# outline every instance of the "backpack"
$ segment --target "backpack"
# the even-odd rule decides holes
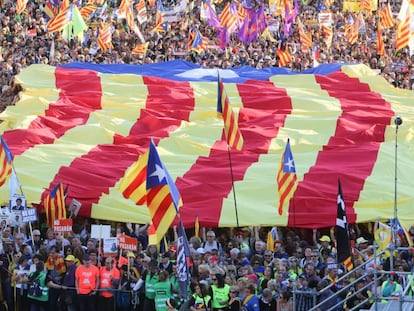
[[[28,290],[28,295],[36,297],[40,297],[42,294],[42,290],[40,286],[40,280],[38,279],[34,279],[30,284]]]

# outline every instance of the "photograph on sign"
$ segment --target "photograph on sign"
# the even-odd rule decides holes
[[[24,195],[16,195],[18,194],[14,195],[13,196],[10,201],[11,210],[14,211],[20,211],[26,209],[26,203],[27,205],[26,199]]]
[[[109,225],[91,225],[91,237],[97,239],[102,239],[111,237],[111,226]]]
[[[103,251],[105,255],[114,254],[118,253],[117,252],[118,247],[117,242],[117,238],[115,237],[112,237],[108,238],[104,238],[103,241]]]
[[[21,216],[21,211],[19,210],[15,210],[11,211],[8,222],[11,227],[22,227],[23,225],[22,219]]]
[[[82,205],[78,200],[74,199],[73,198],[69,205],[68,210],[69,214],[68,218],[73,218],[77,216]]]

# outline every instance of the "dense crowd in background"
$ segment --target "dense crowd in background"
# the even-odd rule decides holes
[[[190,1],[186,10],[179,21],[169,23],[166,32],[154,32],[156,8],[150,8],[147,4],[148,20],[140,26],[143,37],[148,43],[148,49],[145,56],[130,53],[141,40],[128,26],[125,19],[117,18],[116,11],[121,1],[109,1],[106,20],[112,24],[112,48],[104,52],[99,49],[97,41],[99,23],[103,17],[96,13],[88,22],[88,29],[85,33],[86,40],[81,42],[76,38],[68,41],[62,38],[61,33],[48,33],[46,25],[49,17],[43,12],[46,0],[29,1],[24,13],[16,15],[15,1],[3,0],[0,15],[1,26],[0,39],[0,60],[2,69],[0,75],[1,104],[3,108],[16,100],[15,95],[21,90],[14,83],[13,78],[24,68],[32,64],[47,64],[56,65],[72,62],[83,62],[115,64],[145,64],[180,59],[196,63],[206,67],[227,68],[246,65],[259,68],[278,66],[277,49],[282,41],[292,54],[292,62],[285,66],[297,72],[313,67],[315,63],[363,63],[375,70],[391,84],[400,88],[411,89],[414,81],[414,68],[408,47],[397,52],[395,48],[396,26],[390,29],[384,29],[383,34],[386,56],[377,55],[376,41],[378,18],[377,10],[370,15],[364,15],[365,26],[359,30],[358,41],[354,44],[349,44],[343,30],[350,13],[342,11],[342,1],[336,1],[331,4],[333,37],[331,46],[327,46],[318,24],[318,11],[321,1],[311,1],[307,4],[300,3],[299,17],[318,49],[317,60],[310,48],[304,52],[301,48],[297,24],[292,24],[292,35],[284,37],[281,31],[271,31],[269,36],[259,38],[250,44],[240,42],[234,34],[226,49],[219,48],[219,40],[216,30],[208,25],[205,20],[200,19],[201,0]],[[198,53],[188,50],[188,26],[199,30],[202,35],[208,39],[207,49]],[[395,18],[400,8],[399,3],[392,2],[392,10]],[[215,4],[218,14],[227,1]],[[272,20],[282,28],[282,17],[279,16]],[[174,2],[164,2],[167,6]],[[267,8],[267,16],[271,16]]]
[[[414,262],[414,248],[407,248],[391,257],[389,252],[381,253],[374,247],[374,237],[368,225],[354,225],[351,229],[351,238],[355,243],[352,253],[354,267],[360,267],[348,275],[344,264],[338,263],[335,237],[332,230],[311,230],[284,228],[250,227],[213,229],[203,227],[197,235],[193,229],[188,230],[190,252],[188,285],[182,293],[180,286],[177,238],[177,229],[173,228],[168,233],[167,243],[158,246],[149,244],[148,226],[128,223],[111,223],[111,236],[127,235],[137,240],[137,250],[120,250],[114,247],[109,254],[104,252],[103,242],[91,236],[93,221],[89,219],[76,218],[71,232],[63,234],[36,222],[19,226],[6,225],[2,227],[2,249],[0,253],[0,275],[1,281],[0,308],[7,304],[9,310],[25,311],[30,310],[66,310],[70,311],[119,310],[141,310],[145,311],[186,310],[281,311],[308,310],[317,303],[321,304],[317,310],[326,310],[337,304],[335,310],[366,309],[374,302],[374,297],[381,299],[397,299],[408,284],[411,289],[405,293],[405,297],[413,297],[414,283],[411,273]],[[409,246],[408,242],[402,235],[398,240],[398,246]],[[414,225],[409,234],[411,241],[414,233]],[[390,269],[399,273],[386,274]],[[350,283],[355,281],[354,286],[346,288]],[[269,240],[269,231],[273,234]]]

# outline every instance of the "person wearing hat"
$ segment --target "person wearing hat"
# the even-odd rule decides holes
[[[91,264],[90,256],[88,254],[84,254],[82,258],[82,265],[76,268],[75,275],[75,279],[76,291],[78,295],[79,305],[80,306],[79,311],[94,311],[96,304],[96,294],[100,283],[99,274],[99,269],[95,266]]]
[[[66,273],[65,273],[61,287],[62,289],[60,298],[61,302],[65,306],[67,311],[77,311],[77,297],[75,287],[76,287],[75,280],[75,272],[77,267],[76,263],[77,259],[72,255],[67,255],[64,259],[66,267]],[[49,287],[52,284],[48,284]]]
[[[159,265],[159,270],[164,270],[168,272],[170,275],[173,271],[173,264],[170,260],[170,253],[168,252],[164,252],[166,253],[163,253],[161,261]]]
[[[320,256],[322,255],[322,252],[325,248],[325,250],[329,250],[330,255],[333,251],[333,249],[331,245],[331,238],[327,235],[322,235],[319,240],[320,243],[318,243],[318,248]]]
[[[159,282],[158,281],[158,264],[157,260],[153,259],[151,259],[151,260],[148,264],[148,270],[144,271],[143,276],[142,274],[142,279],[144,282],[144,289],[145,295],[143,303],[143,310],[148,311],[155,311],[155,292],[154,285]]]

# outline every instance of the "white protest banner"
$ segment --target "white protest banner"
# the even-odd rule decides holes
[[[23,223],[34,222],[38,220],[38,217],[36,208],[29,208],[25,210],[23,210],[21,211],[21,215],[22,221]]]
[[[111,237],[111,226],[109,225],[92,225],[91,228],[91,237],[97,239],[102,239]]]

